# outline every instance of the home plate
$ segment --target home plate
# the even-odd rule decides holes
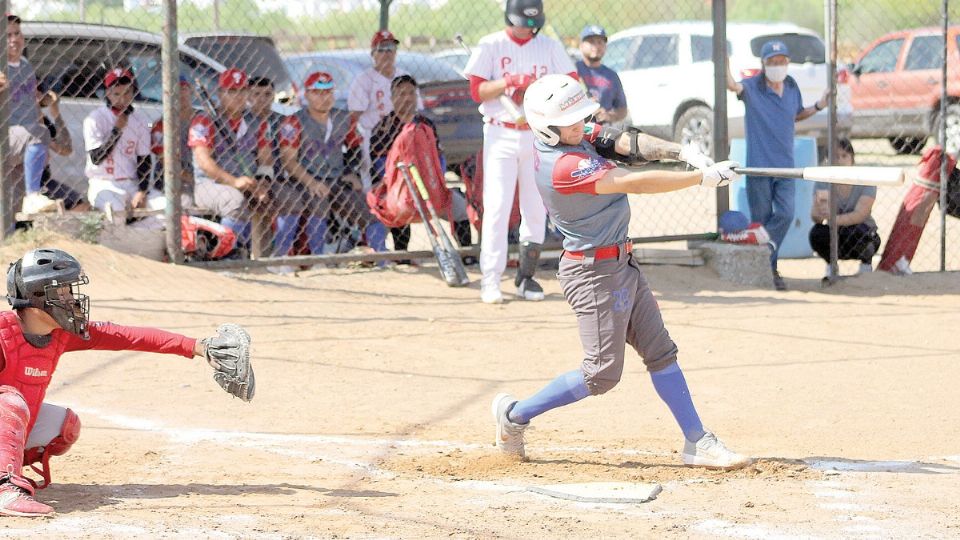
[[[643,503],[655,499],[662,489],[659,484],[651,483],[600,482],[588,483],[555,484],[546,486],[529,486],[528,490],[537,493],[557,498],[581,502],[604,503],[635,504]]]

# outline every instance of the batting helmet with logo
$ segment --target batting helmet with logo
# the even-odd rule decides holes
[[[556,128],[569,126],[590,116],[600,108],[599,104],[588,97],[581,84],[567,74],[549,74],[538,79],[531,84],[526,91],[524,99],[524,111],[529,125],[537,138],[549,145],[554,146],[560,142],[560,131]]]

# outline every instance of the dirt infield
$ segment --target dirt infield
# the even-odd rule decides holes
[[[546,302],[482,306],[476,289],[447,289],[430,268],[310,271],[295,277],[215,274],[127,257],[100,247],[48,240],[75,253],[88,269],[94,319],[161,327],[195,336],[211,334],[220,321],[244,323],[253,337],[258,386],[256,399],[247,405],[222,393],[202,361],[135,353],[79,353],[62,359],[47,400],[75,408],[83,421],[82,437],[67,456],[53,459],[55,485],[37,495],[59,510],[53,519],[2,518],[0,534],[35,533],[44,537],[284,538],[427,537],[584,538],[693,537],[960,537],[960,403],[956,337],[960,324],[960,278],[957,274],[869,275],[821,291],[817,261],[785,261],[790,292],[758,291],[721,282],[705,268],[646,267],[702,417],[733,449],[761,458],[748,469],[729,473],[682,468],[679,457],[681,436],[638,361],[628,362],[622,384],[610,393],[539,417],[527,434],[529,463],[517,463],[495,454],[489,403],[499,390],[525,396],[580,361],[574,319],[553,278],[545,279]],[[664,490],[655,501],[640,505],[587,504],[553,499],[526,491],[527,486],[586,481],[660,482]],[[0,247],[4,261],[14,260],[28,245]]]

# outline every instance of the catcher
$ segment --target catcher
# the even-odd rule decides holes
[[[205,358],[214,369],[214,380],[229,393],[249,402],[255,393],[254,373],[249,363],[250,337],[242,327],[232,324],[222,324],[214,337],[196,339],[156,329],[122,326],[106,322],[89,322],[89,296],[80,293],[80,286],[89,282],[76,258],[61,250],[40,248],[30,251],[10,266],[7,275],[7,298],[14,311],[0,311],[0,472],[0,515],[31,517],[52,515],[54,508],[32,498],[36,490],[50,484],[49,457],[65,454],[77,440],[81,426],[78,416],[70,409],[44,402],[44,397],[61,355],[66,352],[82,350],[136,350]],[[43,478],[40,483],[23,476],[24,466],[29,466]]]

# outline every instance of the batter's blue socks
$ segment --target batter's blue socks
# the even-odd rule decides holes
[[[651,374],[652,382],[659,396],[668,406],[688,441],[695,442],[702,438],[705,432],[702,424],[691,398],[685,378],[677,362],[664,369]]]
[[[590,395],[589,390],[586,385],[581,370],[576,370],[561,375],[556,378],[532,397],[517,402],[509,412],[508,417],[511,422],[522,424],[526,424],[533,418],[549,410],[576,402]]]

